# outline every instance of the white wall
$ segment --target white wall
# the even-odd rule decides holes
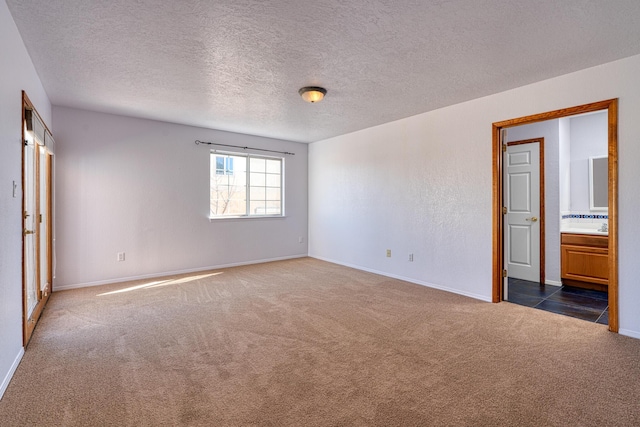
[[[560,211],[561,215],[570,214],[570,195],[571,191],[570,168],[570,158],[571,154],[570,149],[571,136],[570,117],[559,118],[559,185]]]
[[[608,117],[606,112],[570,118],[570,177],[571,183],[570,206],[571,211],[586,213],[590,213],[589,192],[589,157],[600,156],[608,156]]]
[[[640,233],[635,214],[640,208],[640,193],[635,186],[640,180],[640,81],[640,55],[611,63],[353,133],[311,144],[309,154],[310,255],[316,257],[450,290],[490,301],[492,288],[492,154],[491,123],[612,98],[619,98],[619,287],[620,333],[640,338],[640,312],[635,305],[640,299],[640,264],[637,259],[640,248]],[[416,254],[413,263],[407,261],[408,252]],[[392,249],[392,258],[385,258],[386,248]]]
[[[545,213],[545,282],[550,284],[561,285],[560,262],[560,206],[559,197],[560,193],[559,186],[559,119],[508,128],[506,142],[538,138],[544,138],[544,173],[545,195],[544,199]]]
[[[51,127],[51,105],[6,5],[6,1],[0,1],[0,69],[0,397],[1,397],[23,353],[22,344],[22,188],[21,166],[22,158],[21,130],[22,90],[26,91],[30,99],[47,124]],[[13,197],[13,181],[18,184],[17,195]]]
[[[84,111],[55,106],[53,112],[56,129],[56,203],[55,214],[57,266],[54,290],[116,281],[138,277],[303,256],[307,255],[307,144],[302,144],[173,124]],[[196,139],[221,143],[293,152],[295,156],[285,156],[286,218],[241,219],[209,221],[209,146],[194,144]],[[125,262],[117,262],[117,252],[126,252]],[[297,242],[301,235],[305,243]]]

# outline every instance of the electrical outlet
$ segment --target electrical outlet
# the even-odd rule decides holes
[[[299,244],[300,243],[303,243],[304,241],[304,239],[301,235],[298,239]]]
[[[391,257],[391,251],[392,250],[388,249],[386,251],[386,257]]]
[[[17,185],[16,181],[13,181],[13,198],[16,198],[17,196]]]
[[[411,252],[408,257],[408,261],[411,262],[415,261],[414,260],[414,256]]]
[[[120,261],[125,261],[125,254],[124,252],[121,252],[117,253],[117,261],[122,262]]]

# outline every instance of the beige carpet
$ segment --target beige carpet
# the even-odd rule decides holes
[[[307,258],[294,260],[234,268],[163,279],[140,281],[54,293],[10,386],[0,404],[0,426],[162,426],[167,425],[236,426],[640,426],[640,341],[613,334],[603,326],[507,303],[491,304]]]

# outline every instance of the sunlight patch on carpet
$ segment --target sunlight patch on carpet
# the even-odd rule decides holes
[[[170,280],[166,280],[156,281],[134,286],[129,287],[109,292],[96,295],[98,296],[105,296],[122,293],[134,291],[144,289],[148,289],[173,285],[186,283],[218,275],[223,274],[223,272],[218,272],[214,273],[200,275],[190,276],[178,279]]]

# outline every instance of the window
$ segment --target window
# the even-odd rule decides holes
[[[242,155],[231,153],[210,152],[210,217],[258,216],[283,216],[283,175],[284,159],[280,158],[251,155]]]

